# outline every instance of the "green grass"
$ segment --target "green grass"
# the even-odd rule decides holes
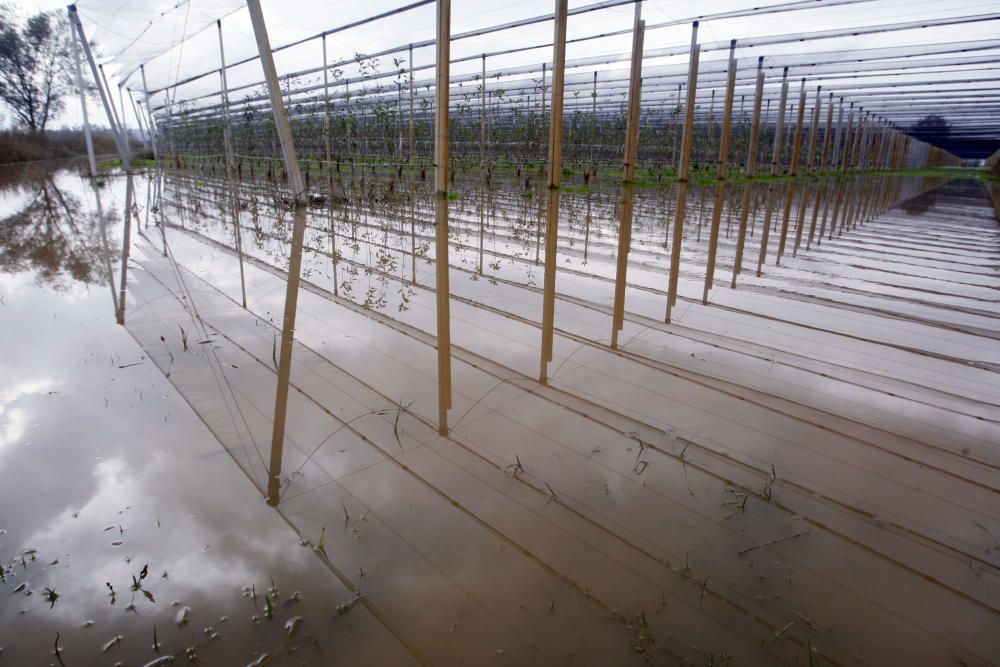
[[[99,172],[103,172],[121,168],[122,164],[121,159],[114,159],[99,162],[96,166]],[[135,157],[131,161],[131,166],[134,168],[150,168],[156,166],[156,162],[151,159]]]

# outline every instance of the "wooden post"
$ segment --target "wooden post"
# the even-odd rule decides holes
[[[809,176],[813,173],[822,105],[822,99],[821,94],[822,86],[818,86],[816,90],[816,97],[810,129],[810,136],[805,173]],[[800,246],[803,232],[806,211],[808,206],[810,183],[806,182],[801,191],[797,216],[795,241],[793,249],[793,257],[795,257]]]
[[[753,185],[751,181],[755,174],[759,139],[764,80],[763,63],[764,58],[760,57],[758,61],[756,85],[746,167],[746,176],[748,181],[744,186],[743,196],[742,200],[731,284],[731,288],[735,288],[737,277],[741,271]]]
[[[448,411],[452,406],[451,366],[450,310],[448,216],[449,101],[451,0],[437,0],[435,120],[435,176],[436,222],[435,230],[436,274],[439,411],[438,431],[442,435],[448,435]]]
[[[843,127],[844,111],[844,98],[840,97],[838,105],[838,114],[837,127],[831,148],[829,161],[827,164],[831,172],[835,173],[839,159],[839,144]],[[827,196],[824,202],[822,221],[817,236],[817,245],[821,245],[830,210],[831,201],[839,197],[842,188],[842,184],[838,178],[834,183],[834,191]]]
[[[118,325],[125,325],[126,293],[127,272],[131,241],[131,225],[134,190],[133,176],[131,172],[127,172],[126,178],[127,180],[123,227],[123,245],[120,272],[119,291],[116,315]]]
[[[547,102],[546,95],[547,83],[547,63],[543,62],[542,65],[541,99],[541,118],[542,130],[544,133]],[[541,145],[542,141],[540,139],[539,144]]]
[[[778,248],[774,264],[778,266],[783,255],[787,238],[790,216],[794,195],[797,185],[798,168],[800,161],[800,152],[803,129],[805,107],[806,103],[805,78],[801,79],[797,119],[792,149],[790,173],[791,178],[788,182],[786,190],[786,197]]]
[[[677,165],[677,172],[679,175],[681,159],[678,148],[678,138],[680,126],[681,98],[682,88],[683,84],[678,84],[676,96],[676,105],[673,122],[672,143],[672,154],[671,156]]]
[[[259,0],[247,0],[247,7],[250,15],[277,132],[289,183],[292,189],[295,208],[292,239],[285,298],[278,366],[278,376],[268,477],[267,499],[269,504],[277,505],[280,499],[280,479],[294,336],[298,289],[300,277],[302,248],[306,223],[306,201],[305,190],[276,70],[269,40]]]
[[[736,39],[730,43],[730,50],[726,93],[723,110],[723,121],[720,138],[718,175],[719,182],[716,187],[715,200],[713,205],[706,272],[702,303],[707,305],[709,292],[713,285],[714,271],[715,267],[720,223],[729,164],[729,146],[737,68],[737,63],[735,55]]]
[[[553,356],[553,339],[556,273],[558,245],[559,206],[562,165],[563,110],[565,70],[566,31],[568,12],[568,0],[556,0],[554,19],[553,66],[551,125],[549,135],[548,160],[548,202],[546,223],[541,352],[539,381],[547,384],[547,367]]]
[[[689,61],[687,105],[681,150],[681,166],[678,176],[679,186],[671,252],[667,301],[665,312],[665,322],[670,324],[672,311],[676,299],[684,221],[686,213],[686,199],[689,185],[688,181],[694,125],[694,109],[696,102],[697,80],[700,50],[697,40],[699,21],[692,23],[692,34]]]
[[[820,172],[820,181],[817,188],[813,206],[813,212],[806,244],[806,249],[809,250],[815,236],[816,225],[818,218],[819,210],[821,202],[823,202],[827,187],[827,176]],[[827,105],[827,117],[824,134],[822,151],[818,168],[821,170],[827,168],[828,164],[833,115],[833,93],[830,92]]]
[[[848,124],[843,137],[843,152],[839,159],[840,171],[846,176],[850,169],[849,157],[850,153],[851,136],[853,127],[854,117],[854,103],[851,101],[848,116]],[[842,182],[839,188],[832,213],[829,232],[828,240],[832,238],[837,226],[838,217],[845,198],[849,196],[848,191],[852,185],[846,182]]]
[[[634,3],[634,21],[628,97],[628,105],[622,179],[623,190],[620,205],[620,216],[619,233],[616,263],[616,273],[612,319],[611,344],[612,350],[618,347],[618,336],[623,327],[629,250],[630,250],[634,202],[634,188],[633,184],[638,148],[639,115],[641,99],[642,57],[644,46],[644,35],[645,23],[641,18],[641,2]]]
[[[788,91],[788,84],[787,79],[788,69],[786,66],[783,71],[780,100],[775,128],[774,146],[770,174],[773,176],[777,175],[780,164],[784,134],[784,116]],[[767,192],[767,197],[764,222],[762,226],[761,241],[756,273],[759,278],[762,274],[762,269],[766,256],[773,210],[772,191],[772,185],[769,181]]]

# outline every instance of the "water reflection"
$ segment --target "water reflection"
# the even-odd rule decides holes
[[[0,291],[2,297],[4,362],[0,367],[0,663],[13,665],[146,664],[154,660],[243,666],[267,654],[269,664],[319,664],[352,659],[371,664],[406,663],[406,654],[362,608],[343,616],[337,608],[354,599],[354,592],[338,581],[281,517],[268,509],[257,492],[127,330],[113,322],[124,320],[124,294],[148,280],[141,266],[160,251],[143,245],[138,222],[146,212],[146,179],[109,175],[99,184],[70,171],[0,170],[0,196],[8,213],[0,222]],[[155,333],[180,357],[184,351],[175,323],[160,322]],[[131,308],[130,321],[142,312]]]
[[[41,174],[20,184],[20,192],[6,194],[20,200],[15,211],[0,220],[0,269],[7,274],[29,272],[34,274],[38,282],[60,290],[70,290],[76,283],[93,284],[103,280],[104,267],[111,255],[96,218],[84,209],[80,195],[63,190],[51,174]]]

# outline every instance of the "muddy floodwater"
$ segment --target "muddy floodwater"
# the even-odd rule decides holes
[[[714,286],[703,304],[708,187],[691,191],[673,318],[664,324],[671,193],[667,187],[637,190],[623,329],[611,349],[618,187],[566,189],[560,211],[554,348],[547,385],[538,383],[544,200],[512,183],[457,182],[450,204],[453,403],[447,437],[438,432],[433,200],[386,191],[384,183],[340,183],[344,196],[317,198],[306,212],[301,255],[291,253],[295,216],[265,183],[231,184],[205,171],[108,173],[95,182],[70,165],[0,170],[0,665],[536,665],[991,665],[1000,661],[1000,229],[983,182],[948,181],[861,225],[806,234],[795,253],[733,278],[734,210],[743,186],[725,195]],[[766,183],[755,189],[747,256],[757,257],[763,206],[773,194]],[[289,263],[301,265],[293,329],[285,315]],[[288,401],[284,435],[274,447],[273,421],[277,397]],[[294,341],[282,375],[282,340]]]

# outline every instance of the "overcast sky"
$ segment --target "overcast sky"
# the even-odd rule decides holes
[[[150,88],[156,89],[191,75],[217,69],[219,61],[218,37],[213,21],[221,17],[227,59],[230,63],[257,53],[245,5],[237,0],[190,0],[175,7],[175,0],[82,0],[77,4],[88,36],[98,44],[98,51],[110,74],[128,72],[144,62]],[[862,4],[764,16],[702,22],[700,38],[703,43],[770,35],[979,14],[997,11],[996,1],[876,0]],[[404,5],[407,0],[369,0],[365,3],[323,0],[261,0],[273,47]],[[853,49],[996,38],[998,21],[983,23],[740,50],[741,68],[753,68],[758,55]],[[433,38],[435,27],[433,4],[328,37],[329,61]],[[453,0],[452,33],[456,33],[552,12],[554,2],[543,0],[516,0],[504,3],[481,0]],[[452,47],[452,58],[552,41],[552,24],[548,22],[455,42]],[[777,0],[726,0],[722,2],[645,0],[641,13],[648,24],[767,4],[778,4]],[[569,17],[569,39],[629,28],[632,23],[632,6],[622,6]],[[278,74],[321,65],[321,42],[317,40],[276,55]],[[567,59],[628,52],[631,37],[624,35],[568,45]],[[647,31],[645,50],[688,44],[691,27],[684,25]],[[501,69],[551,60],[551,47],[490,59],[488,69]],[[177,100],[219,90],[218,74],[178,89]],[[229,71],[230,87],[262,79],[257,61]],[[42,9],[65,9],[65,1],[22,0],[18,8],[26,14]],[[58,124],[77,125],[80,121],[79,104],[73,102]],[[418,49],[413,58],[417,65],[434,62],[433,48]],[[687,62],[686,56],[646,60],[644,67]],[[479,71],[478,61],[453,66],[453,74]],[[141,80],[137,73],[127,80],[127,86],[141,92]],[[590,4],[595,0],[570,0],[570,9]],[[392,69],[392,56],[382,58],[383,69]],[[703,56],[703,61],[726,57],[720,52]],[[611,69],[627,69],[625,62],[604,66]]]

